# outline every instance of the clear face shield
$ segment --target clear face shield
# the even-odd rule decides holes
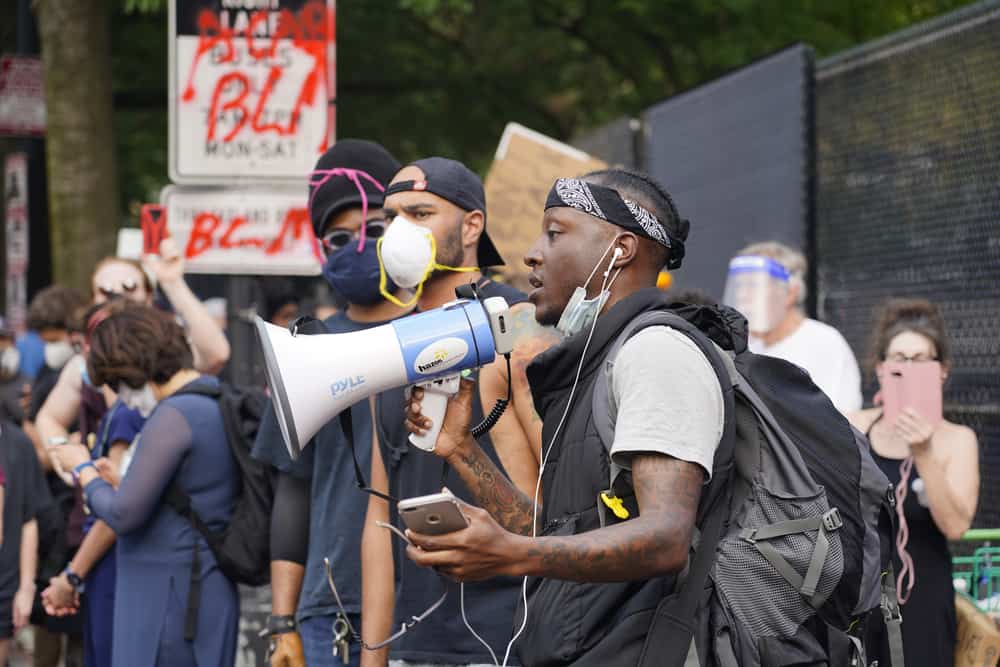
[[[750,331],[754,336],[760,336],[769,332],[777,326],[785,314],[790,284],[790,274],[786,268],[774,260],[764,256],[747,255],[734,257],[730,262],[722,303],[736,309],[747,318]]]

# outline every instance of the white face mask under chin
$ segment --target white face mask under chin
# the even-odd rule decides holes
[[[609,282],[608,277],[613,267],[614,263],[621,254],[621,250],[616,248],[604,274],[602,288],[598,295],[590,299],[586,299],[587,289],[602,262],[617,241],[617,236],[601,256],[584,285],[576,287],[561,315],[560,319],[556,326],[557,331],[568,337],[589,328],[603,308],[610,295],[610,288],[621,272],[621,268]]]
[[[146,383],[141,389],[134,389],[125,384],[119,385],[118,397],[126,407],[138,411],[143,418],[148,418],[157,404],[157,400],[150,384]]]

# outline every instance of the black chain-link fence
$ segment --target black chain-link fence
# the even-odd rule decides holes
[[[860,358],[866,355],[876,307],[889,297],[923,297],[937,303],[948,326],[955,360],[945,391],[947,417],[974,428],[980,441],[982,482],[977,527],[1000,527],[1000,2],[987,2],[819,63],[816,70],[817,176],[817,275],[820,317],[843,332]],[[868,376],[867,397],[873,388]]]

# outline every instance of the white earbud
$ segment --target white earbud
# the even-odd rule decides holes
[[[610,261],[605,272],[604,271],[603,276],[606,280],[609,276],[611,271],[614,267],[614,264],[617,260],[624,252],[623,248],[616,246],[613,251],[611,260]]]

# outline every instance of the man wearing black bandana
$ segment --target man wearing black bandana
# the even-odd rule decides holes
[[[544,420],[541,498],[535,519],[533,497],[518,491],[483,455],[469,433],[468,397],[472,386],[466,382],[448,408],[436,448],[476,493],[478,505],[491,509],[490,498],[509,498],[506,513],[465,506],[469,528],[443,536],[411,535],[410,559],[460,580],[477,580],[500,575],[528,577],[526,622],[515,648],[524,665],[637,665],[653,615],[686,564],[703,486],[711,475],[713,458],[724,428],[723,394],[709,361],[688,337],[664,326],[647,327],[626,342],[610,365],[605,360],[620,331],[640,313],[667,306],[667,299],[654,287],[661,268],[679,268],[688,230],[665,190],[643,174],[614,169],[556,182],[546,203],[541,235],[526,256],[534,289],[529,296],[540,323],[556,325],[568,338],[537,357],[527,371],[535,403]],[[631,514],[607,512],[600,506],[612,463],[630,472],[635,501]],[[597,382],[606,382],[615,437],[609,455],[595,429],[591,397]],[[414,396],[408,428],[418,433],[430,426]],[[514,628],[520,629],[525,618],[522,608]]]

